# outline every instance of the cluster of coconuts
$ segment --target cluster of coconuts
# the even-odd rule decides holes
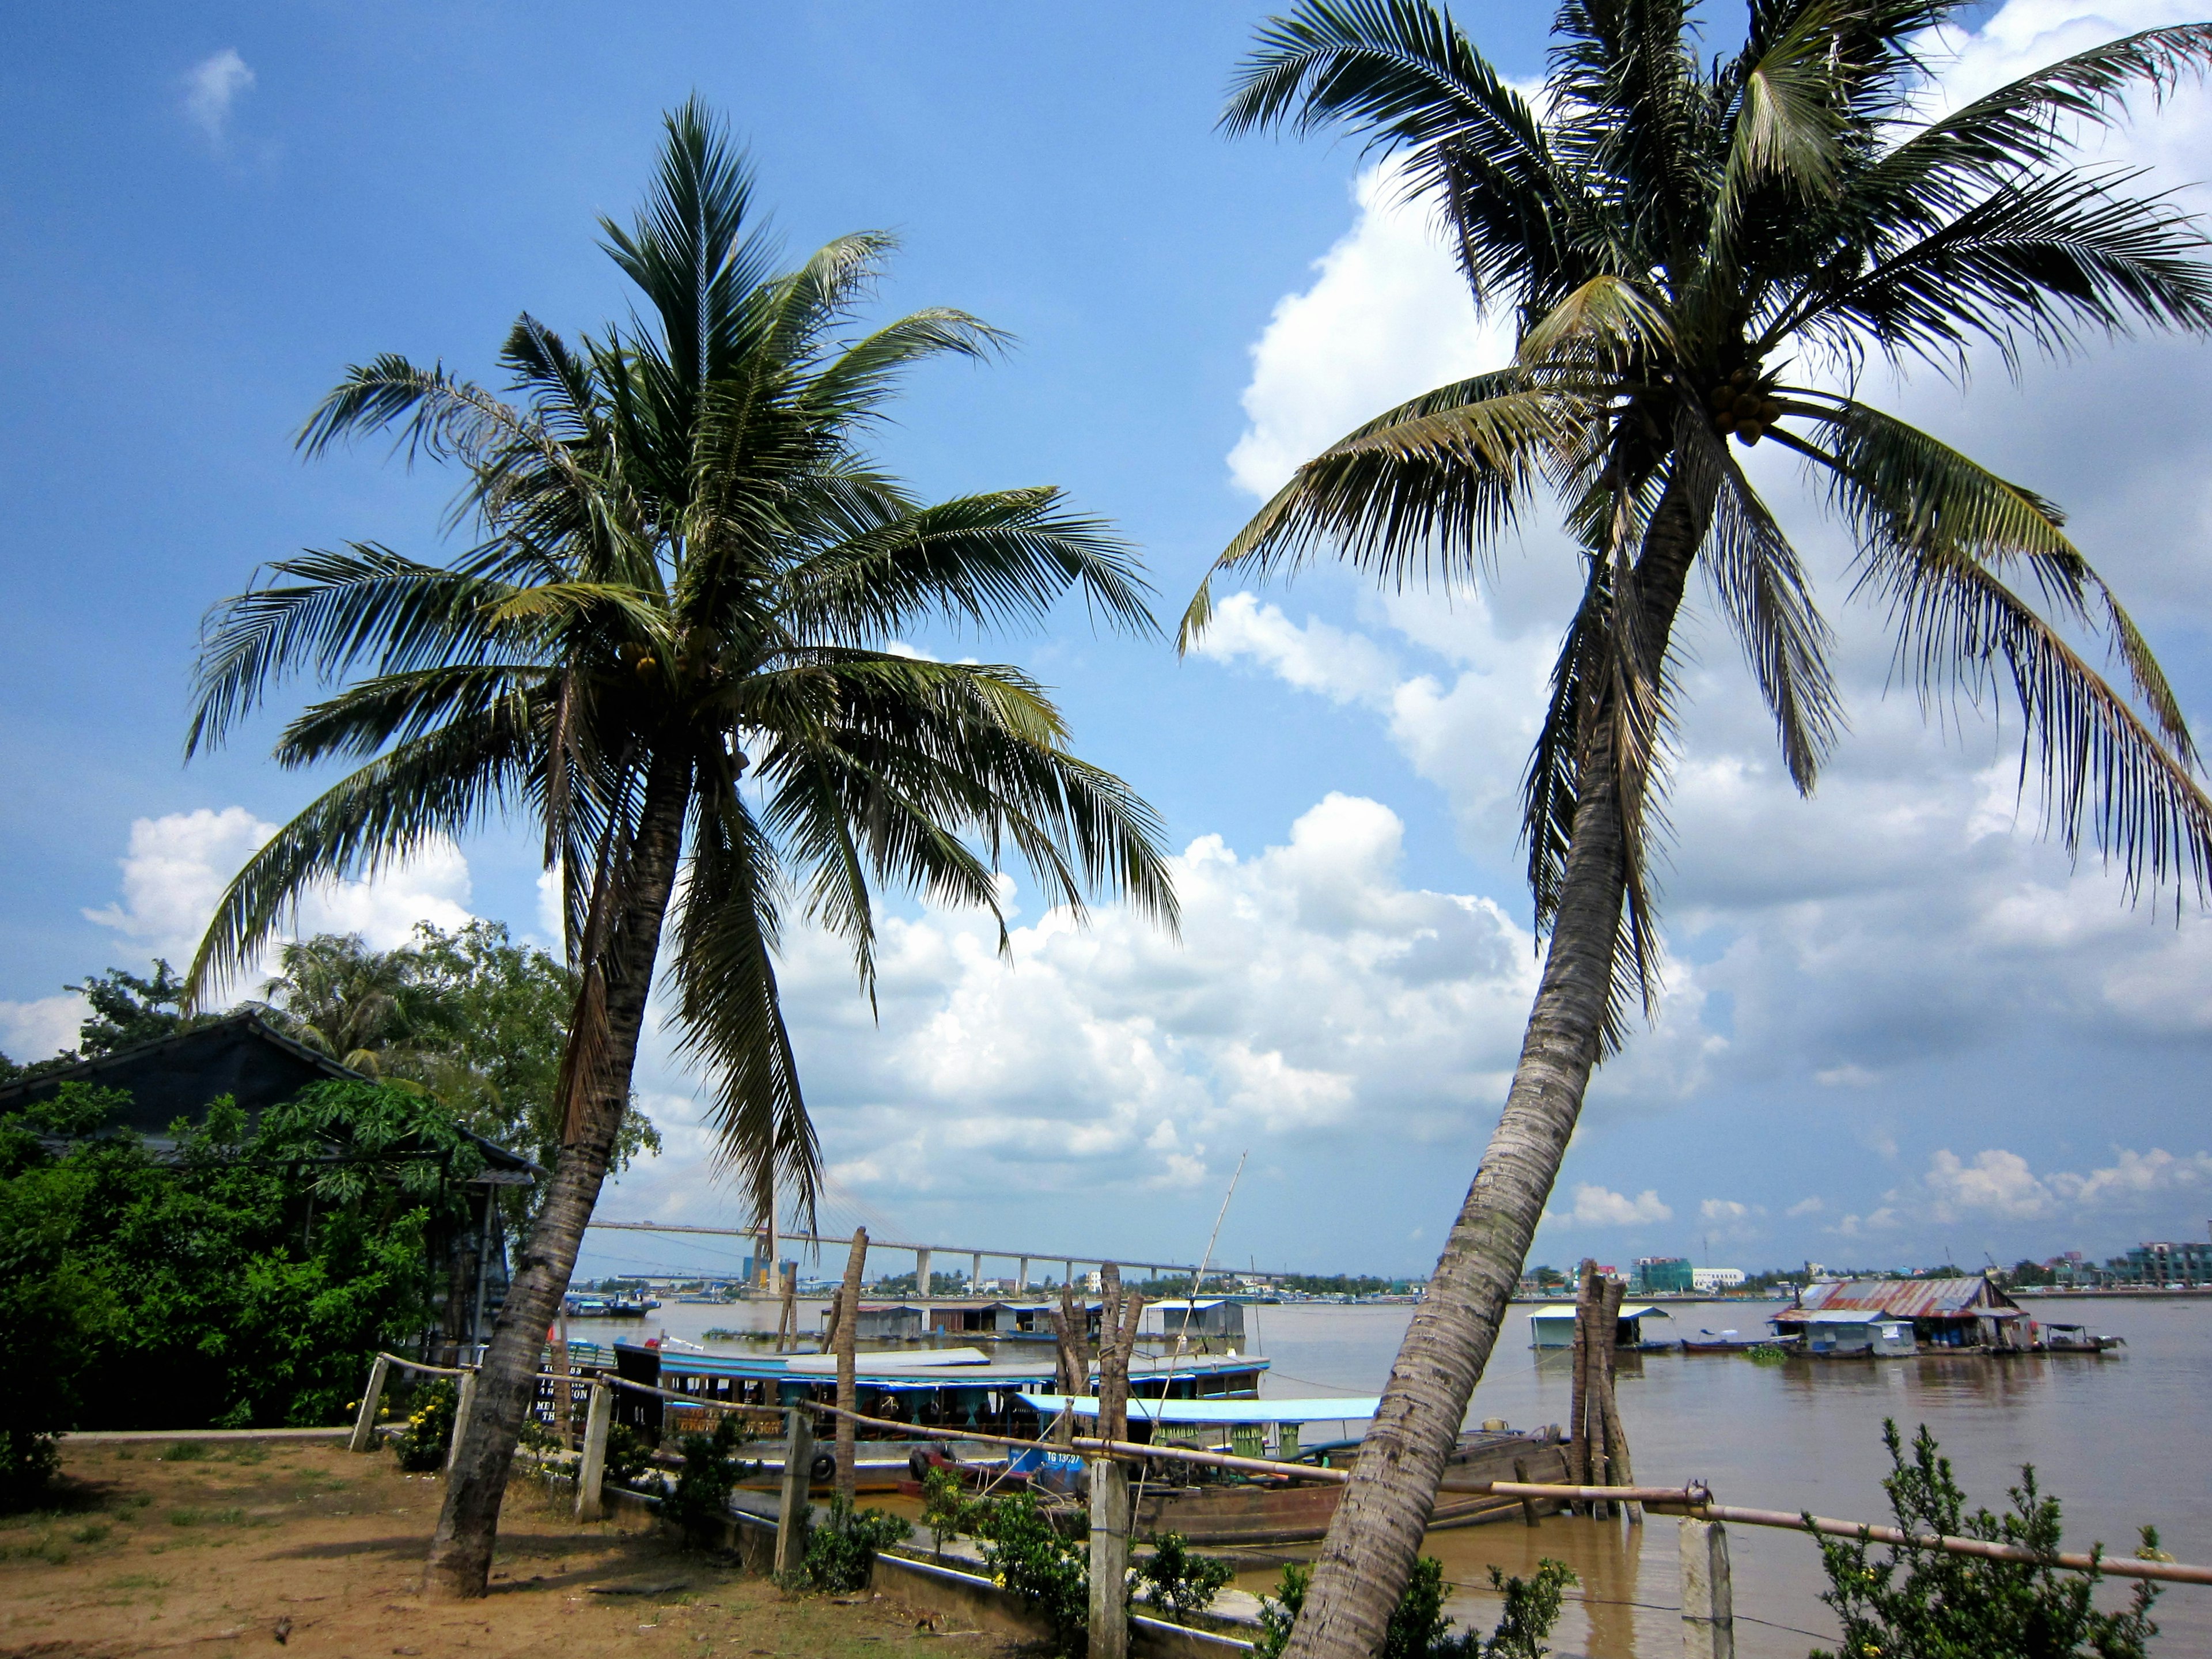
[[[1748,367],[1740,367],[1710,392],[1708,400],[1717,429],[1724,436],[1732,432],[1747,447],[1756,444],[1766,430],[1778,420],[1783,410],[1770,383],[1763,383]]]

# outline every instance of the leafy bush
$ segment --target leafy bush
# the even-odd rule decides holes
[[[0,1429],[0,1513],[38,1506],[45,1498],[59,1467],[57,1437],[53,1433],[15,1429]]]
[[[456,1385],[443,1379],[418,1391],[405,1428],[392,1443],[401,1469],[419,1473],[443,1470],[448,1458],[457,1413],[458,1397]]]
[[[1550,1650],[1543,1645],[1562,1611],[1565,1587],[1579,1583],[1576,1574],[1565,1564],[1546,1557],[1540,1559],[1535,1575],[1529,1580],[1504,1574],[1496,1565],[1489,1569],[1491,1585],[1504,1598],[1504,1612],[1488,1642],[1480,1644],[1481,1659],[1542,1659]]]
[[[567,1449],[566,1440],[532,1413],[525,1413],[518,1434],[518,1445],[542,1455]]]
[[[975,1503],[968,1497],[957,1474],[949,1468],[933,1468],[927,1470],[923,1481],[923,1523],[932,1533],[934,1553],[941,1561],[945,1540],[963,1531],[974,1530]]]
[[[609,1425],[605,1451],[603,1480],[618,1486],[630,1486],[651,1464],[651,1449],[641,1435],[629,1425],[614,1422]]]
[[[1448,1587],[1437,1559],[1418,1558],[1398,1606],[1388,1623],[1381,1659],[1540,1659],[1548,1650],[1542,1645],[1561,1611],[1564,1586],[1577,1582],[1565,1565],[1547,1559],[1540,1561],[1534,1579],[1526,1581],[1491,1568],[1491,1583],[1505,1597],[1505,1612],[1488,1642],[1472,1631],[1455,1637],[1448,1633],[1452,1621],[1441,1612]],[[1280,1659],[1311,1583],[1311,1568],[1296,1564],[1285,1565],[1273,1597],[1262,1598],[1260,1618],[1261,1635],[1255,1645],[1255,1659]]]
[[[1936,1552],[1889,1548],[1878,1562],[1865,1543],[1818,1540],[1830,1588],[1821,1597],[1843,1623],[1842,1659],[1928,1659],[1954,1654],[2030,1659],[2142,1659],[2159,1628],[2148,1615],[2159,1592],[2141,1581],[2124,1611],[2098,1612],[2091,1600],[2100,1575]],[[1967,1513],[1966,1497],[1924,1424],[1917,1431],[1908,1462],[1896,1424],[1886,1419],[1883,1437],[1893,1470],[1883,1483],[1899,1528],[2012,1544],[2045,1555],[2058,1553],[2062,1540],[2060,1504],[2040,1492],[2032,1465],[2023,1468],[2020,1484],[2008,1490],[2012,1510],[2001,1516],[1983,1509]],[[2143,1528],[2139,1554],[2156,1553],[2157,1534]],[[1817,1650],[1813,1659],[1838,1659]]]
[[[912,1524],[902,1518],[876,1509],[854,1510],[841,1494],[833,1498],[829,1524],[810,1529],[802,1567],[809,1588],[827,1593],[850,1594],[867,1587],[875,1555],[884,1547],[904,1540],[912,1534]]]
[[[733,1455],[739,1438],[739,1423],[735,1414],[724,1414],[711,1434],[687,1433],[678,1443],[684,1462],[668,1510],[694,1547],[713,1547],[723,1542],[730,1511],[728,1499],[744,1471],[743,1464]]]
[[[1137,1565],[1134,1573],[1146,1601],[1166,1612],[1177,1624],[1188,1624],[1192,1615],[1204,1611],[1234,1576],[1234,1570],[1228,1563],[1192,1550],[1182,1534],[1172,1533],[1150,1540],[1154,1553]]]
[[[1089,1585],[1086,1562],[1042,1511],[1032,1494],[1020,1492],[970,1507],[986,1568],[994,1581],[1017,1597],[1026,1609],[1047,1621],[1057,1650],[1071,1651],[1087,1626]]]

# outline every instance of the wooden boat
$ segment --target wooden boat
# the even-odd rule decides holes
[[[1772,1349],[1786,1352],[1795,1351],[1798,1342],[1797,1337],[1744,1336],[1732,1329],[1716,1332],[1702,1328],[1696,1337],[1683,1339],[1679,1346],[1684,1354],[1736,1354],[1760,1349]]]
[[[1134,1520],[1138,1534],[1177,1533],[1194,1544],[1216,1546],[1292,1544],[1318,1540],[1325,1535],[1344,1488],[1262,1479],[1160,1488],[1148,1481],[1140,1492]],[[1527,1479],[1538,1483],[1563,1483],[1568,1474],[1565,1445],[1553,1437],[1510,1431],[1474,1431],[1463,1436],[1446,1469],[1446,1483]],[[1518,1498],[1440,1492],[1428,1522],[1431,1528],[1459,1528],[1521,1516],[1523,1509]],[[1562,1506],[1557,1499],[1534,1500],[1538,1513],[1556,1513]]]
[[[2040,1346],[2047,1352],[2100,1353],[2125,1346],[2124,1339],[2107,1334],[2092,1334],[2084,1325],[2039,1322]]]

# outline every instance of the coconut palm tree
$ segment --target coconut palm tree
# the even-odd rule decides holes
[[[656,184],[633,227],[603,222],[606,248],[643,302],[635,322],[573,345],[525,315],[503,347],[517,399],[392,356],[349,371],[302,431],[310,455],[351,435],[389,431],[404,449],[461,466],[456,520],[482,531],[467,551],[438,564],[368,543],[276,561],[262,583],[214,608],[206,628],[191,747],[219,744],[287,673],[308,669],[343,686],[289,724],[275,750],[283,764],[356,763],[258,851],[225,892],[191,973],[202,996],[250,958],[313,884],[389,865],[433,838],[523,814],[563,880],[568,950],[580,980],[562,1068],[565,1142],[484,1360],[432,1548],[429,1583],[437,1594],[483,1595],[499,1504],[540,1350],[616,1143],[663,933],[682,1050],[708,1073],[723,1153],[757,1206],[782,1188],[811,1209],[819,1162],[778,999],[775,955],[787,920],[818,924],[850,942],[861,988],[872,992],[875,884],[999,911],[999,855],[1018,852],[1051,902],[1081,911],[1087,891],[1113,890],[1171,927],[1176,905],[1151,810],[1120,781],[1069,752],[1063,720],[1041,686],[1013,667],[931,661],[884,647],[915,628],[1037,617],[1073,586],[1117,626],[1152,625],[1134,562],[1099,521],[1069,513],[1054,489],[1030,488],[921,503],[864,447],[903,368],[936,355],[988,358],[1002,337],[960,311],[927,309],[866,332],[854,325],[891,246],[877,234],[843,237],[786,272],[754,220],[750,170],[696,101],[670,116]]]
[[[360,935],[325,935],[284,943],[278,951],[280,972],[263,986],[260,1007],[282,1030],[357,1070],[381,1077],[392,1039],[408,1034],[410,1004],[421,1000],[412,952],[372,951]]]
[[[1854,592],[1885,605],[1903,668],[1930,696],[2008,688],[2024,716],[2023,768],[2040,779],[2048,828],[2069,848],[2095,844],[2138,890],[2169,879],[2203,896],[2212,864],[2212,815],[2181,711],[2143,640],[2045,500],[1855,395],[1867,362],[1961,372],[1970,348],[1992,348],[2008,362],[2135,328],[2212,328],[2212,280],[2196,224],[2169,200],[2134,193],[2134,173],[2068,166],[2074,128],[2118,120],[2130,88],[2161,94],[2212,57],[2212,27],[2155,30],[2078,55],[1945,113],[1930,107],[1922,51],[1951,0],[1752,0],[1741,48],[1701,63],[1689,0],[1571,0],[1559,9],[1543,94],[1525,98],[1427,0],[1308,0],[1261,28],[1223,118],[1229,131],[1348,125],[1438,212],[1478,307],[1508,307],[1519,340],[1515,361],[1386,411],[1304,465],[1222,554],[1216,573],[1284,574],[1331,551],[1382,581],[1479,582],[1487,554],[1549,495],[1580,548],[1581,599],[1566,627],[1523,791],[1528,877],[1546,953],[1525,1041],[1503,1113],[1407,1336],[1315,1575],[1291,1654],[1372,1655],[1413,1561],[1436,1485],[1574,1128],[1589,1073],[1651,984],[1656,939],[1646,849],[1674,708],[1673,632],[1693,567],[1745,653],[1796,787],[1808,793],[1841,726],[1826,626],[1798,555],[1729,448],[1766,442],[1799,457],[1857,544]],[[2101,636],[2124,681],[2116,688],[2069,640]],[[1186,646],[1208,621],[1211,578],[1184,618]]]

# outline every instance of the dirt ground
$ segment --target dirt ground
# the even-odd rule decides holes
[[[380,1656],[598,1656],[752,1659],[1002,1659],[1020,1650],[1003,1638],[935,1628],[923,1616],[883,1598],[787,1598],[770,1583],[685,1553],[634,1517],[583,1527],[534,1485],[519,1477],[507,1498],[489,1598],[466,1604],[427,1603],[419,1592],[420,1569],[442,1496],[438,1477],[400,1474],[389,1455],[356,1455],[330,1443],[242,1443],[177,1446],[157,1442],[64,1446],[64,1501],[45,1513],[0,1517],[0,1659],[108,1659],[161,1652],[192,1659],[284,1654],[310,1659],[380,1659]]]

